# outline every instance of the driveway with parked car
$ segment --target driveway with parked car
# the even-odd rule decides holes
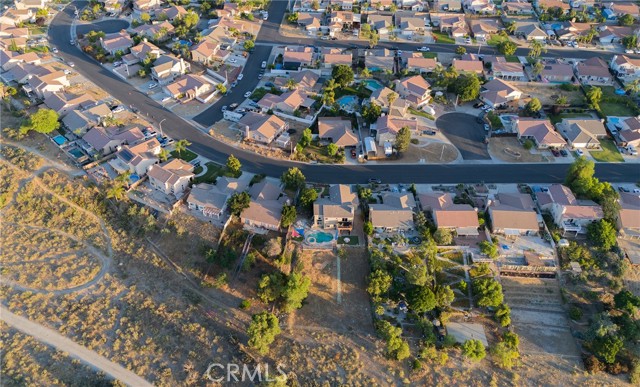
[[[491,159],[484,141],[487,133],[482,124],[477,122],[477,116],[463,113],[449,113],[443,115],[436,120],[436,126],[458,149],[464,160],[487,160]]]

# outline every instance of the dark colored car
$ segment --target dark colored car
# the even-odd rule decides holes
[[[560,152],[558,150],[554,149],[551,150],[551,151],[553,155],[553,156],[558,157],[560,157]]]
[[[561,151],[560,149],[560,153],[563,157],[567,157],[569,154],[566,150],[562,149]]]
[[[369,183],[380,184],[382,183],[380,179],[378,178],[370,178],[369,181]]]
[[[350,152],[351,158],[354,158],[355,160],[356,156],[356,151],[353,147]]]

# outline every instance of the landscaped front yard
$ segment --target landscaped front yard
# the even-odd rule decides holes
[[[205,164],[207,171],[203,175],[199,176],[194,179],[194,183],[198,184],[199,183],[214,183],[222,167],[212,162],[209,162]]]
[[[602,162],[624,162],[624,159],[617,149],[617,147],[613,141],[608,139],[599,140],[603,151],[590,151],[591,156],[597,161]]]
[[[174,150],[174,151],[171,152],[171,154],[174,158],[178,158],[183,160],[187,162],[189,162],[197,158],[198,156],[197,154],[188,150],[184,150],[180,152]]]
[[[615,94],[615,88],[611,86],[602,86],[601,88],[603,96],[601,102],[599,103],[602,113],[606,116],[620,116],[624,117],[633,116],[640,114],[640,109],[636,108],[633,101],[626,95],[619,95]]]
[[[503,36],[499,34],[492,34],[488,40],[487,39],[487,44],[491,46],[496,46],[502,42],[505,41],[509,41],[509,39],[507,36]]]
[[[455,39],[451,37],[448,34],[440,32],[434,31],[433,30],[432,34],[437,43],[451,44],[455,44]]]

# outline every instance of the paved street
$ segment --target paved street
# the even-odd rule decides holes
[[[486,134],[483,128],[483,125],[476,122],[477,116],[464,113],[448,113],[437,119],[436,124],[437,128],[448,138],[459,151],[464,160],[490,160],[491,158],[487,150],[487,146],[484,142]]]
[[[280,176],[285,169],[291,166],[298,166],[310,182],[337,183],[364,183],[371,177],[378,177],[385,183],[471,183],[483,181],[489,183],[523,183],[563,182],[568,165],[544,164],[504,164],[406,165],[314,165],[271,159],[216,141],[186,121],[167,110],[146,95],[101,66],[70,43],[70,30],[73,14],[72,8],[67,7],[64,12],[58,12],[49,29],[49,38],[52,44],[58,47],[61,57],[75,62],[77,71],[126,105],[132,105],[157,125],[162,119],[164,132],[174,138],[192,141],[191,150],[216,162],[224,163],[229,154],[233,154],[241,160],[244,169],[250,172],[267,174],[271,176]],[[611,164],[599,163],[596,168],[596,175],[608,181],[617,182],[640,181],[640,166],[632,164]],[[214,122],[222,105],[243,100],[241,90],[248,90],[257,83],[257,78],[247,75],[246,83],[231,95],[221,100],[204,113]],[[269,10],[269,20],[262,29],[259,40],[264,41],[269,34],[276,30],[286,3],[274,0]],[[256,49],[248,67],[267,59],[268,54]],[[284,39],[278,36],[269,41],[279,43]],[[73,2],[79,7],[87,2]]]

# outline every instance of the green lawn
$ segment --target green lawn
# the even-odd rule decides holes
[[[47,53],[49,52],[49,48],[50,47],[38,45],[40,46],[31,46],[26,49],[25,52]]]
[[[565,118],[592,118],[590,115],[581,113],[562,113],[558,115],[549,114],[549,118],[551,122],[551,123],[555,125],[557,123],[561,121]]]
[[[262,97],[270,91],[265,88],[261,88],[263,87],[255,89],[249,98],[255,102],[259,101]]]
[[[433,31],[432,34],[435,39],[437,43],[451,44],[455,44],[455,39],[451,37],[446,33],[436,32],[438,31]]]
[[[361,98],[369,98],[373,92],[371,90],[364,88],[359,88],[357,89],[351,86],[346,87],[342,88],[339,87],[335,89],[335,98],[336,100],[341,97],[345,95],[356,95]]]
[[[509,41],[509,38],[498,34],[492,34],[488,40],[487,39],[487,44],[491,46],[496,46],[502,42],[505,41]]]
[[[338,239],[337,243],[339,244],[354,245],[358,245],[359,241],[359,240],[358,236],[350,235],[348,236],[340,236]],[[350,240],[346,241],[345,242],[345,238],[347,238]]]
[[[505,56],[507,62],[516,63],[520,63],[520,61],[517,56],[513,55],[509,55]]]
[[[635,114],[634,110],[620,102],[600,102],[600,107],[603,114],[607,116],[634,116]]]
[[[179,158],[187,162],[189,162],[197,158],[198,156],[197,154],[188,150],[185,150],[180,153],[179,152],[175,150],[171,152],[171,155],[175,158]]]
[[[28,28],[30,36],[31,35],[42,35],[46,34],[47,30],[46,27],[34,26],[29,26]]]
[[[617,148],[613,141],[608,139],[599,140],[603,151],[591,151],[589,152],[594,159],[600,162],[624,162],[623,156],[619,153]]]
[[[424,58],[438,59],[437,58],[437,53],[433,52],[423,52],[422,54]]]
[[[209,162],[204,165],[207,167],[207,171],[203,175],[199,176],[194,179],[194,183],[198,184],[199,183],[214,183],[218,175],[222,168],[218,165],[212,162]]]

